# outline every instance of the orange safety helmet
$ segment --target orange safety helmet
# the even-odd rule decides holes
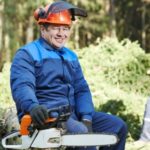
[[[82,9],[76,7],[71,4],[64,1],[57,1],[59,2],[54,2],[54,3],[50,5],[50,4],[45,7],[46,8],[41,8],[43,7],[36,9],[38,10],[35,10],[34,14],[34,18],[36,19],[38,24],[46,23],[57,24],[71,25],[72,20],[75,20],[75,16],[79,16],[86,17],[87,15],[87,13]]]
[[[45,23],[58,24],[71,25],[72,20],[71,19],[71,15],[69,11],[67,10],[63,10],[63,11],[56,13],[49,13],[47,17],[46,18],[40,17],[39,17],[37,21],[39,23],[37,24]],[[38,14],[34,13],[34,17],[35,16]]]

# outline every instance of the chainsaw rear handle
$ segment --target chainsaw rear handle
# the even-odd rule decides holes
[[[65,106],[61,106],[56,108],[48,109],[49,118],[44,122],[46,123],[53,123],[57,121],[63,121],[68,119],[71,113],[71,109],[69,105],[63,105]],[[30,115],[24,115],[21,120],[20,129],[20,134],[23,135],[29,135],[30,133],[29,128],[32,123],[32,119]],[[51,114],[55,114],[55,116],[54,116]]]
[[[29,135],[30,133],[29,128],[32,123],[32,119],[30,115],[24,115],[21,120],[20,129],[20,134],[23,135]],[[56,121],[58,119],[56,118],[49,118],[44,122],[47,123],[51,123]]]

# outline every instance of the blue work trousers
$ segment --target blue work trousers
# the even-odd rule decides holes
[[[127,127],[124,121],[119,118],[119,117],[112,115],[101,112],[94,112],[92,118],[92,126],[93,132],[100,133],[98,132],[109,133],[113,133],[117,135],[119,139],[118,143],[112,146],[108,146],[100,147],[100,150],[124,150],[125,148],[125,144],[127,132]],[[69,133],[87,133],[88,131],[85,125],[79,121],[75,115],[74,115],[70,117],[66,123],[66,127]],[[96,147],[82,147],[78,148],[74,148],[72,149],[75,150],[96,150]],[[69,148],[67,148],[70,150],[73,148]]]

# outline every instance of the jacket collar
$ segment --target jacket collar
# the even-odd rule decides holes
[[[46,49],[52,51],[63,52],[64,51],[64,47],[63,47],[59,49],[57,49],[51,46],[44,38],[40,37],[39,40],[40,44]]]

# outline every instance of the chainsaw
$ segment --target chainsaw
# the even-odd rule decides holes
[[[70,114],[62,114],[57,118],[48,118],[45,123],[45,126],[41,128],[42,127],[37,127],[32,123],[32,119],[30,115],[24,115],[21,120],[20,126],[20,130],[11,133],[5,136],[2,140],[2,144],[4,148],[11,149],[20,149],[39,148],[43,149],[46,148],[51,148],[70,147],[78,147],[85,146],[83,147],[94,146],[108,146],[116,144],[118,142],[118,138],[117,135],[105,133],[97,133],[77,134],[70,134],[66,133],[64,129],[54,126],[57,124],[65,120]],[[20,139],[21,143],[12,145],[13,144],[8,144],[8,140],[12,138],[16,138],[17,137]]]

